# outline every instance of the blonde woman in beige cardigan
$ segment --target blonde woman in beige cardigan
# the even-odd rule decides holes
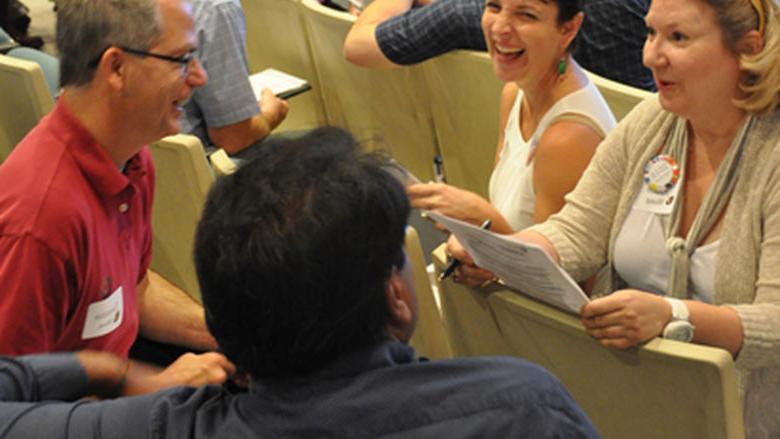
[[[518,239],[540,243],[576,280],[597,274],[592,301],[581,309],[582,320],[589,333],[607,347],[626,348],[660,336],[720,347],[733,354],[741,377],[748,438],[780,437],[780,109],[780,28],[777,5],[771,0],[654,0],[646,19],[649,32],[644,53],[645,64],[653,71],[660,93],[639,106],[601,143],[593,160],[561,212],[544,223],[513,235]],[[477,284],[491,278],[490,272],[464,264],[456,274],[461,282]],[[455,241],[448,248],[459,259],[472,262]]]

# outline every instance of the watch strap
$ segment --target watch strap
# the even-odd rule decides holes
[[[681,321],[690,322],[690,314],[687,305],[681,300],[675,298],[667,297],[663,298],[670,304],[672,312],[672,317],[671,321]]]

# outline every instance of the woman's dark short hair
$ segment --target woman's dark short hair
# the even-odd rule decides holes
[[[555,0],[556,4],[558,5],[559,11],[557,19],[559,24],[562,24],[570,20],[578,13],[583,11],[584,0]]]

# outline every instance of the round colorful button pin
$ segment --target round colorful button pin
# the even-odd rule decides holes
[[[644,182],[648,187],[652,191],[659,194],[664,194],[674,187],[679,180],[680,174],[680,168],[672,156],[661,154],[652,158],[644,167]]]

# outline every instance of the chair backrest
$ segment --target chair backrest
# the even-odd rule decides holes
[[[499,326],[515,356],[520,356],[541,364],[558,377],[582,407],[605,438],[732,438],[744,438],[744,428],[735,367],[729,353],[721,349],[657,338],[638,349],[626,350],[608,350],[588,336],[577,318],[514,292],[505,291],[491,295],[489,301]]]
[[[215,178],[206,160],[204,151],[199,139],[195,136],[180,134],[166,137],[150,146],[156,169],[156,178],[155,193],[152,216],[153,238],[153,256],[151,268],[200,302],[200,293],[193,261],[193,247],[195,230],[209,189]]]
[[[557,376],[606,439],[638,438],[709,438],[744,439],[744,428],[735,367],[730,355],[721,349],[657,338],[636,349],[614,350],[603,347],[586,333],[578,318],[515,292],[498,287],[487,290],[472,289],[446,281],[442,283],[442,303],[446,326],[449,330],[454,353],[458,355],[491,354],[508,354],[536,362]],[[444,252],[437,248],[434,257],[437,268],[444,265]],[[473,321],[464,325],[464,316],[471,316]],[[466,339],[470,342],[455,344],[452,340]],[[453,325],[453,311],[458,317]]]
[[[452,353],[454,357],[489,355],[511,355],[511,350],[500,331],[488,301],[491,290],[473,289],[454,282],[452,276],[438,283],[442,317]],[[433,262],[439,274],[448,263],[443,244],[433,252]]]
[[[39,65],[33,62],[0,55],[0,161],[4,160],[13,148],[52,108],[54,103]]]
[[[406,230],[405,243],[405,248],[412,271],[416,293],[418,309],[418,319],[416,328],[411,342],[418,354],[433,359],[451,358],[451,353],[447,336],[443,324],[442,317],[426,268],[425,260],[417,231],[409,225]]]
[[[586,71],[586,73],[602,94],[618,122],[624,118],[634,107],[637,104],[643,100],[653,95],[653,93],[642,89],[620,83]]]
[[[444,166],[448,182],[456,186],[473,191],[487,198],[489,178],[493,168],[499,131],[499,108],[501,92],[503,84],[494,74],[489,56],[484,52],[456,51],[435,58],[423,64],[427,80],[430,101],[439,148],[444,160]]]
[[[306,129],[321,126],[326,120],[318,81],[301,15],[299,0],[241,0],[247,23],[247,32],[246,41],[250,72],[258,72],[270,67],[289,73],[307,80],[312,86],[312,90],[292,98],[288,101],[290,109],[285,121],[279,126],[277,130]]]
[[[38,64],[41,68],[49,90],[54,100],[59,92],[60,67],[58,58],[41,51],[27,47],[18,47],[8,51],[8,56],[15,58],[32,61]]]
[[[327,117],[329,124],[347,129],[369,149],[385,149],[420,179],[424,181],[433,178],[432,164],[434,156],[438,153],[432,119],[423,74],[420,66],[401,69],[381,70],[360,68],[348,63],[343,57],[343,42],[355,19],[352,15],[323,6],[317,0],[302,0],[302,9],[321,89]]]

